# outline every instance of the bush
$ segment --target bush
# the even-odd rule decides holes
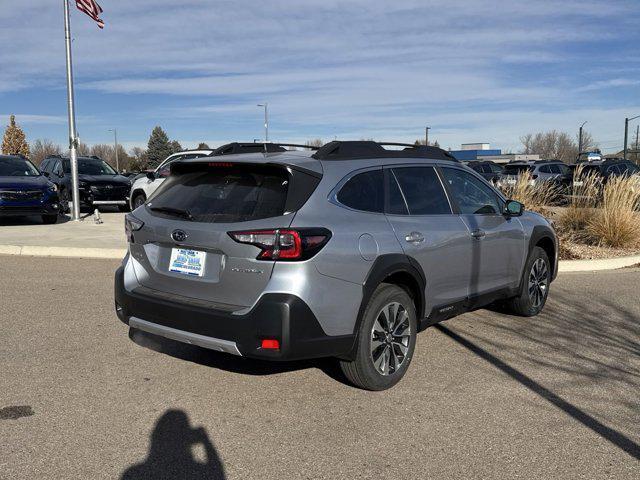
[[[636,246],[640,244],[640,236],[639,219],[637,211],[640,207],[640,183],[637,177],[611,177],[602,190],[601,208],[594,211],[593,216],[587,220],[586,231],[592,242],[602,245],[620,248],[627,248]]]

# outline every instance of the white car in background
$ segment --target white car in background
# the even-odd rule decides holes
[[[189,150],[176,153],[171,155],[161,162],[153,172],[147,172],[147,174],[135,180],[132,185],[130,199],[131,211],[144,204],[158,188],[163,182],[170,172],[170,166],[174,161],[183,160],[207,156],[214,152],[210,149],[204,149],[202,150]]]

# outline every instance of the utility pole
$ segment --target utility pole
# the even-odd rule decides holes
[[[583,128],[587,121],[586,121],[584,122],[583,122],[579,129],[579,133],[578,158],[580,158],[580,154],[582,153],[583,145]]]
[[[79,190],[78,173],[77,150],[78,141],[77,136],[75,120],[74,92],[73,83],[73,75],[70,24],[68,0],[63,0],[64,8],[66,54],[67,82],[68,110],[69,134],[69,142],[72,184],[72,200],[73,204],[72,211],[72,218],[75,222],[80,220]]]
[[[114,144],[115,152],[116,170],[119,174],[120,173],[119,164],[118,148],[117,135],[117,129],[113,128],[115,129],[109,129],[109,131],[114,133]]]
[[[638,125],[636,131],[636,136],[635,149],[634,147],[635,152],[635,156],[634,156],[636,163],[639,163],[640,145],[640,125]]]
[[[426,127],[425,128],[425,146],[429,146],[429,130],[432,128],[428,126]]]
[[[628,145],[628,130],[629,122],[634,120],[638,118],[640,118],[640,115],[630,118],[625,118],[625,124],[624,145],[624,152],[623,156],[625,160],[627,159]]]
[[[264,118],[265,138],[265,142],[266,144],[269,140],[268,133],[268,103],[265,102],[264,104],[259,104],[256,106],[263,107],[264,107]]]

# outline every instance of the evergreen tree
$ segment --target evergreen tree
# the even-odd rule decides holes
[[[153,130],[148,141],[147,158],[149,168],[154,168],[167,157],[173,153],[174,153],[173,149],[175,146],[169,140],[168,136],[160,126],[156,126]]]
[[[5,131],[2,144],[2,153],[8,155],[22,154],[27,158],[30,154],[29,146],[26,141],[25,133],[16,123],[14,115],[10,115],[10,123]]]
[[[203,142],[202,142],[198,144],[197,149],[200,150],[206,150],[210,149],[210,148],[207,143]]]
[[[171,154],[176,153],[183,151],[183,148],[179,142],[175,140],[174,140],[169,143],[171,151]]]

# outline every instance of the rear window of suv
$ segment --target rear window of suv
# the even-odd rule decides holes
[[[284,168],[256,165],[225,166],[203,169],[172,176],[160,188],[157,193],[151,200],[151,209],[155,214],[172,216],[172,211],[186,211],[191,220],[199,222],[214,223],[231,223],[255,220],[280,216],[284,214],[289,186],[289,174]]]
[[[503,170],[502,173],[506,175],[518,175],[522,174],[527,171],[533,171],[534,167],[525,165],[506,165]]]

